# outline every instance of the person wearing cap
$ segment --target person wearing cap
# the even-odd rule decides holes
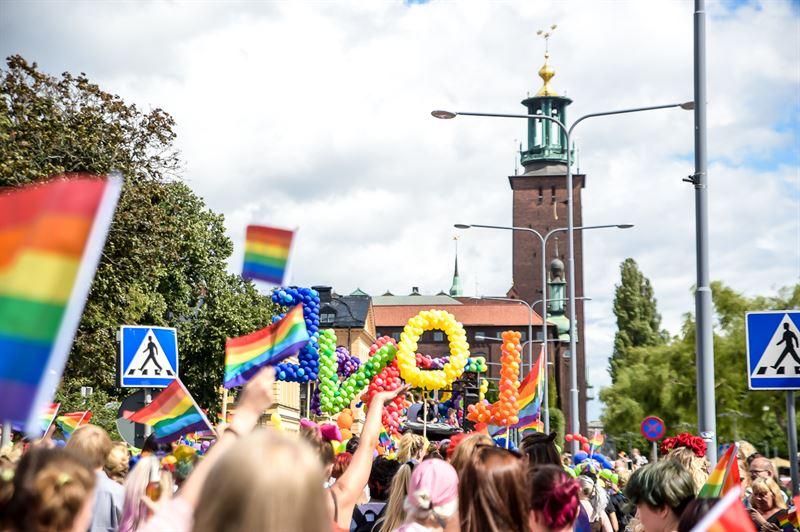
[[[448,463],[438,459],[430,459],[422,462],[414,468],[408,487],[408,493],[404,505],[407,517],[405,522],[395,530],[401,532],[419,532],[440,531],[458,529],[458,476],[455,469]]]

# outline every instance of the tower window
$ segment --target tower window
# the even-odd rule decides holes
[[[552,204],[555,204],[556,202],[556,187],[554,186],[551,187],[551,192]]]
[[[537,204],[540,205],[543,203],[543,187],[540,186],[538,189],[538,200]]]

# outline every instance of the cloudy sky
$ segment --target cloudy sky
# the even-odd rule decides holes
[[[51,73],[84,71],[102,87],[142,106],[164,108],[175,116],[185,179],[212,209],[226,213],[229,233],[239,245],[248,221],[300,228],[293,280],[299,284],[329,284],[342,294],[359,287],[372,294],[409,292],[412,285],[432,293],[450,287],[453,257],[453,222],[510,224],[511,193],[506,176],[515,172],[515,143],[524,140],[525,124],[521,120],[466,118],[442,122],[429,116],[432,109],[522,113],[521,98],[538,90],[543,44],[535,30],[558,23],[550,48],[556,89],[574,99],[569,116],[604,110],[692,100],[692,3],[687,1],[351,2],[54,2],[0,2],[0,53],[20,53]],[[711,276],[749,294],[767,294],[797,281],[800,274],[800,134],[800,9],[795,1],[709,1],[708,23]],[[591,384],[603,387],[615,327],[611,306],[620,261],[632,256],[652,280],[666,328],[677,333],[683,314],[693,309],[691,287],[695,278],[693,188],[680,180],[693,171],[692,113],[677,109],[588,121],[577,129],[581,171],[588,175],[584,198],[585,224],[633,222],[635,230],[587,232],[585,243],[587,334]],[[510,235],[476,230],[461,235],[460,266],[467,294],[503,294],[511,284]],[[594,402],[589,416],[598,417],[601,405]]]

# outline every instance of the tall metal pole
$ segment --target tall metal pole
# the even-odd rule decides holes
[[[542,239],[541,262],[542,288],[542,315],[543,346],[541,354],[544,358],[542,366],[543,376],[543,395],[542,399],[543,426],[545,435],[550,433],[549,384],[548,347],[547,310],[547,290],[548,288],[546,278],[546,239]],[[531,306],[531,314],[533,311],[533,306]]]
[[[714,361],[712,319],[712,300],[709,275],[708,240],[708,217],[707,132],[706,109],[707,105],[706,72],[705,6],[704,0],[695,0],[694,25],[694,120],[695,173],[691,178],[695,188],[697,277],[695,297],[696,323],[697,398],[698,406],[698,431],[706,442],[709,461],[714,465],[717,461],[717,446],[714,377]]]
[[[152,389],[148,387],[143,388],[144,394],[144,402],[145,406],[152,403]],[[144,436],[145,438],[149,437],[152,433],[152,427],[146,423],[144,426]]]
[[[570,325],[569,332],[570,358],[570,431],[574,434],[580,434],[578,375],[577,367],[578,363],[576,325],[575,276],[574,245],[574,223],[573,180],[571,165],[571,133],[577,122],[565,132],[567,148],[566,158],[567,170],[567,229],[568,251],[567,260],[568,264],[567,281],[569,321]],[[579,451],[578,441],[573,439],[572,444],[572,452],[573,456]]]
[[[795,395],[794,391],[787,391],[787,413],[788,419],[787,423],[788,437],[788,446],[790,465],[792,492],[793,496],[800,495],[800,479],[798,475],[798,452],[797,429],[795,402]]]

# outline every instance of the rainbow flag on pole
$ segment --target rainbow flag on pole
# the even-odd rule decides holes
[[[733,443],[726,451],[715,466],[708,479],[699,492],[698,498],[715,498],[724,496],[735,488],[741,488],[741,481],[737,462],[738,444]]]
[[[730,491],[718,502],[709,511],[691,530],[691,532],[755,532],[756,530],[748,513],[740,499],[741,490],[740,487],[735,487]]]
[[[303,313],[302,305],[297,305],[280,320],[260,330],[238,338],[229,338],[226,343],[226,350],[224,384],[224,388],[230,388],[244,384],[264,366],[273,365],[298,352],[310,340]]]
[[[50,427],[54,421],[60,408],[60,403],[51,403],[47,406],[46,406],[39,416],[39,426],[42,434],[46,434]]]
[[[178,439],[183,435],[200,431],[213,430],[206,416],[196,403],[189,392],[179,379],[175,379],[148,405],[134,413],[125,415],[125,418],[131,421],[148,425],[153,427],[156,442],[170,442]]]
[[[56,418],[56,423],[66,437],[70,437],[77,428],[85,424],[88,424],[92,416],[92,412],[89,410],[85,411],[67,413]]]
[[[263,226],[249,225],[246,230],[245,252],[242,276],[247,279],[255,279],[278,285],[284,284],[288,268],[287,268],[294,232],[289,230]]]
[[[56,179],[47,183],[10,190],[0,195],[0,355],[0,421],[23,422],[28,436],[39,437],[41,428],[39,414],[50,403],[61,376],[83,309],[121,189],[121,180],[117,178],[102,179],[81,176],[73,179]]]

